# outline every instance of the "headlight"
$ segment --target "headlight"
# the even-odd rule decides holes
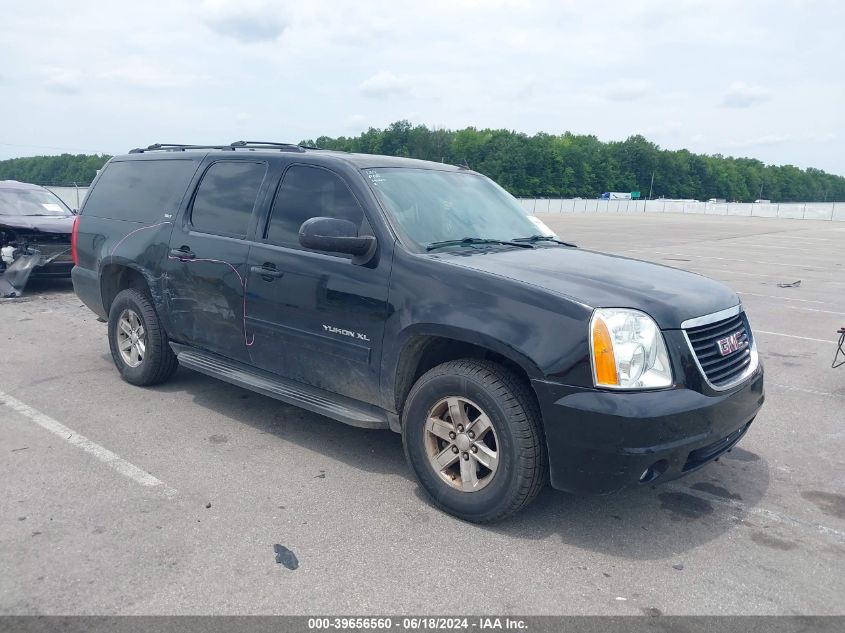
[[[590,322],[591,338],[591,354],[594,382],[597,387],[607,387],[619,389],[644,389],[666,387],[672,385],[672,374],[664,339],[656,324],[648,315],[634,309],[596,309]]]

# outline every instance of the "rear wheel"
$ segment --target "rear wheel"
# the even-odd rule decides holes
[[[158,384],[168,380],[176,370],[178,363],[157,314],[148,297],[140,290],[132,288],[120,292],[115,298],[110,309],[108,323],[109,341],[112,358],[123,379],[134,385],[147,386]]]
[[[521,509],[536,497],[544,484],[546,475],[545,450],[537,405],[527,385],[506,368],[492,362],[466,359],[444,363],[424,374],[413,387],[407,401],[403,418],[403,439],[406,455],[420,483],[437,506],[462,519],[480,523],[497,521]]]

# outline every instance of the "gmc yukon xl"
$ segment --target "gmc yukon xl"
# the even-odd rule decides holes
[[[514,198],[489,179],[466,168],[396,157],[348,154],[283,144],[242,141],[220,146],[155,145],[112,158],[96,178],[72,230],[73,282],[78,297],[107,323],[111,356],[124,381],[144,387],[164,382],[180,365],[352,425],[400,432],[408,463],[435,505],[463,519],[478,522],[496,521],[526,506],[549,480],[554,488],[577,493],[604,493],[673,479],[699,468],[733,447],[747,431],[764,401],[763,372],[748,319],[736,294],[720,283],[686,271],[574,247],[526,214]]]

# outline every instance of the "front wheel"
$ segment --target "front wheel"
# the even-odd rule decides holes
[[[539,412],[529,386],[507,369],[492,362],[467,359],[444,363],[427,372],[417,381],[408,397],[403,416],[403,443],[406,455],[421,485],[438,507],[465,520],[482,523],[497,521],[521,509],[536,497],[545,482],[546,458]]]

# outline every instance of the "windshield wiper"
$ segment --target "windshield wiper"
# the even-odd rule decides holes
[[[560,240],[552,236],[541,235],[533,235],[529,237],[514,238],[512,242],[533,243],[540,241],[550,241],[562,245],[577,248],[577,245]]]
[[[425,251],[429,251],[444,247],[453,246],[485,244],[507,245],[525,248],[533,248],[533,245],[529,243],[513,241],[474,237],[466,237],[461,239],[439,241],[428,244]]]

